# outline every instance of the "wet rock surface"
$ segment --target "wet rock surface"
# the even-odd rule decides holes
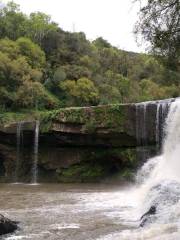
[[[38,163],[39,175],[39,181],[46,182],[73,182],[76,180],[78,182],[95,181],[118,173],[129,178],[136,169],[150,156],[146,150],[139,153],[139,148],[148,148],[156,146],[156,140],[159,144],[160,139],[156,133],[162,122],[165,117],[166,110],[163,106],[167,106],[166,102],[158,102],[146,102],[137,104],[126,104],[110,105],[93,107],[71,108],[59,109],[55,111],[42,113],[35,119],[39,119],[40,125]],[[0,182],[13,182],[14,168],[18,173],[15,180],[29,182],[32,170],[33,150],[35,131],[35,120],[30,121],[21,119],[20,122],[10,121],[8,122],[4,120],[0,122]],[[19,124],[21,125],[20,144],[18,151],[17,132]],[[162,132],[158,131],[159,136]]]
[[[17,222],[11,220],[7,218],[0,214],[0,235],[2,235],[6,234],[11,233],[18,229],[18,227]]]
[[[59,110],[43,113],[39,116],[40,124],[40,137],[41,141],[47,141],[60,146],[90,146],[125,147],[141,146],[144,145],[154,144],[156,140],[156,135],[155,133],[156,129],[157,105],[156,101],[151,103],[133,104],[126,104],[108,105],[92,107],[72,108],[59,109]],[[14,122],[12,118],[12,122],[4,123],[0,123],[0,136],[7,136],[7,143],[13,142],[13,135],[16,134],[17,126],[18,122]],[[30,133],[34,131],[35,125],[35,121],[23,121],[22,119],[24,133],[30,138]]]

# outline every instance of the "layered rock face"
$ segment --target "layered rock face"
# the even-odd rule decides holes
[[[53,144],[77,146],[97,146],[120,147],[127,147],[134,146],[155,144],[157,140],[156,138],[157,118],[157,109],[160,115],[159,118],[162,118],[162,114],[166,115],[167,110],[162,113],[161,103],[155,102],[145,102],[147,103],[135,104],[112,105],[92,107],[76,108],[70,108],[60,109],[55,111],[43,113],[38,116],[41,123],[41,136],[43,142],[50,138]],[[0,124],[0,131],[1,135],[6,134],[7,138],[16,133],[17,123],[15,122],[10,122],[5,124]],[[35,121],[29,121],[25,120],[23,123],[23,128],[26,133],[33,131],[35,125]]]
[[[142,163],[145,158],[154,153],[154,147],[160,144],[163,132],[163,125],[168,111],[168,107],[171,100],[165,101],[149,102],[138,104],[110,105],[104,106],[60,109],[55,111],[42,113],[35,117],[40,120],[39,153],[39,159],[38,163],[39,171],[39,181],[69,182],[82,181],[95,181],[104,177],[119,173],[122,175],[131,175],[132,170]],[[16,167],[17,151],[16,147],[17,141],[16,137],[17,133],[17,123],[12,121],[5,122],[0,125],[0,169],[1,179],[5,179],[9,181],[13,178],[14,170]],[[32,163],[32,155],[35,121],[27,119],[25,115],[22,120],[23,142],[23,146],[21,150],[21,156],[19,177],[26,182],[30,181],[30,175]]]

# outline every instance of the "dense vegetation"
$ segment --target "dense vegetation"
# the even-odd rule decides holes
[[[85,106],[102,104],[132,102],[180,96],[180,76],[179,69],[164,65],[151,55],[141,54],[123,51],[113,46],[101,37],[91,42],[87,40],[85,34],[81,32],[76,32],[72,33],[63,31],[57,24],[53,22],[49,16],[40,12],[32,13],[28,16],[21,12],[18,5],[13,2],[9,2],[6,6],[1,7],[0,12],[0,111],[6,110],[35,109],[50,109],[67,106]]]
[[[140,34],[143,38],[151,43],[151,48],[154,55],[164,64],[173,70],[180,71],[180,0],[148,0],[145,6],[140,9],[140,18],[137,23],[135,32]],[[137,0],[135,1],[141,1]]]

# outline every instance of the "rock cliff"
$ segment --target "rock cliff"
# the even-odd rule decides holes
[[[1,114],[0,119],[0,169],[1,179],[7,181],[11,181],[16,167],[17,152],[16,145],[17,141],[16,137],[18,122],[22,121],[23,143],[23,147],[21,150],[21,159],[19,177],[26,182],[30,181],[30,174],[32,163],[32,153],[35,125],[35,121],[40,121],[40,129],[39,144],[40,142],[38,168],[39,166],[39,180],[44,181],[58,181],[62,182],[77,181],[93,181],[118,173],[129,176],[133,169],[140,165],[145,158],[147,158],[150,150],[150,156],[154,151],[154,147],[160,143],[160,138],[162,134],[162,127],[168,111],[168,105],[166,101],[161,102],[152,102],[137,104],[109,105],[105,106],[61,109],[49,112],[41,112],[30,114],[22,114],[17,118],[7,118]]]

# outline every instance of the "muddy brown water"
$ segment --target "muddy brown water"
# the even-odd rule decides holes
[[[33,240],[122,240],[180,240],[180,225],[176,216],[174,221],[162,221],[167,214],[163,213],[159,220],[143,228],[139,227],[140,222],[139,220],[142,213],[138,211],[139,207],[137,203],[142,202],[138,200],[140,195],[137,186],[115,184],[111,184],[46,184],[36,185],[14,184],[0,184],[0,213],[13,220],[20,221],[19,230],[14,233],[0,237],[1,240],[24,240],[28,239]],[[179,204],[177,209],[174,205],[170,211],[171,215],[180,215]]]
[[[122,210],[120,206],[120,195],[125,186],[121,186],[105,184],[78,184],[47,184],[35,185],[13,184],[0,184],[0,213],[13,220],[20,221],[19,225],[20,229],[13,234],[7,235],[0,238],[12,240],[19,239],[27,239],[38,240],[42,239],[63,240],[82,240],[97,239],[105,236],[109,234],[121,231],[123,229],[127,228],[127,224],[122,224],[120,215]]]

